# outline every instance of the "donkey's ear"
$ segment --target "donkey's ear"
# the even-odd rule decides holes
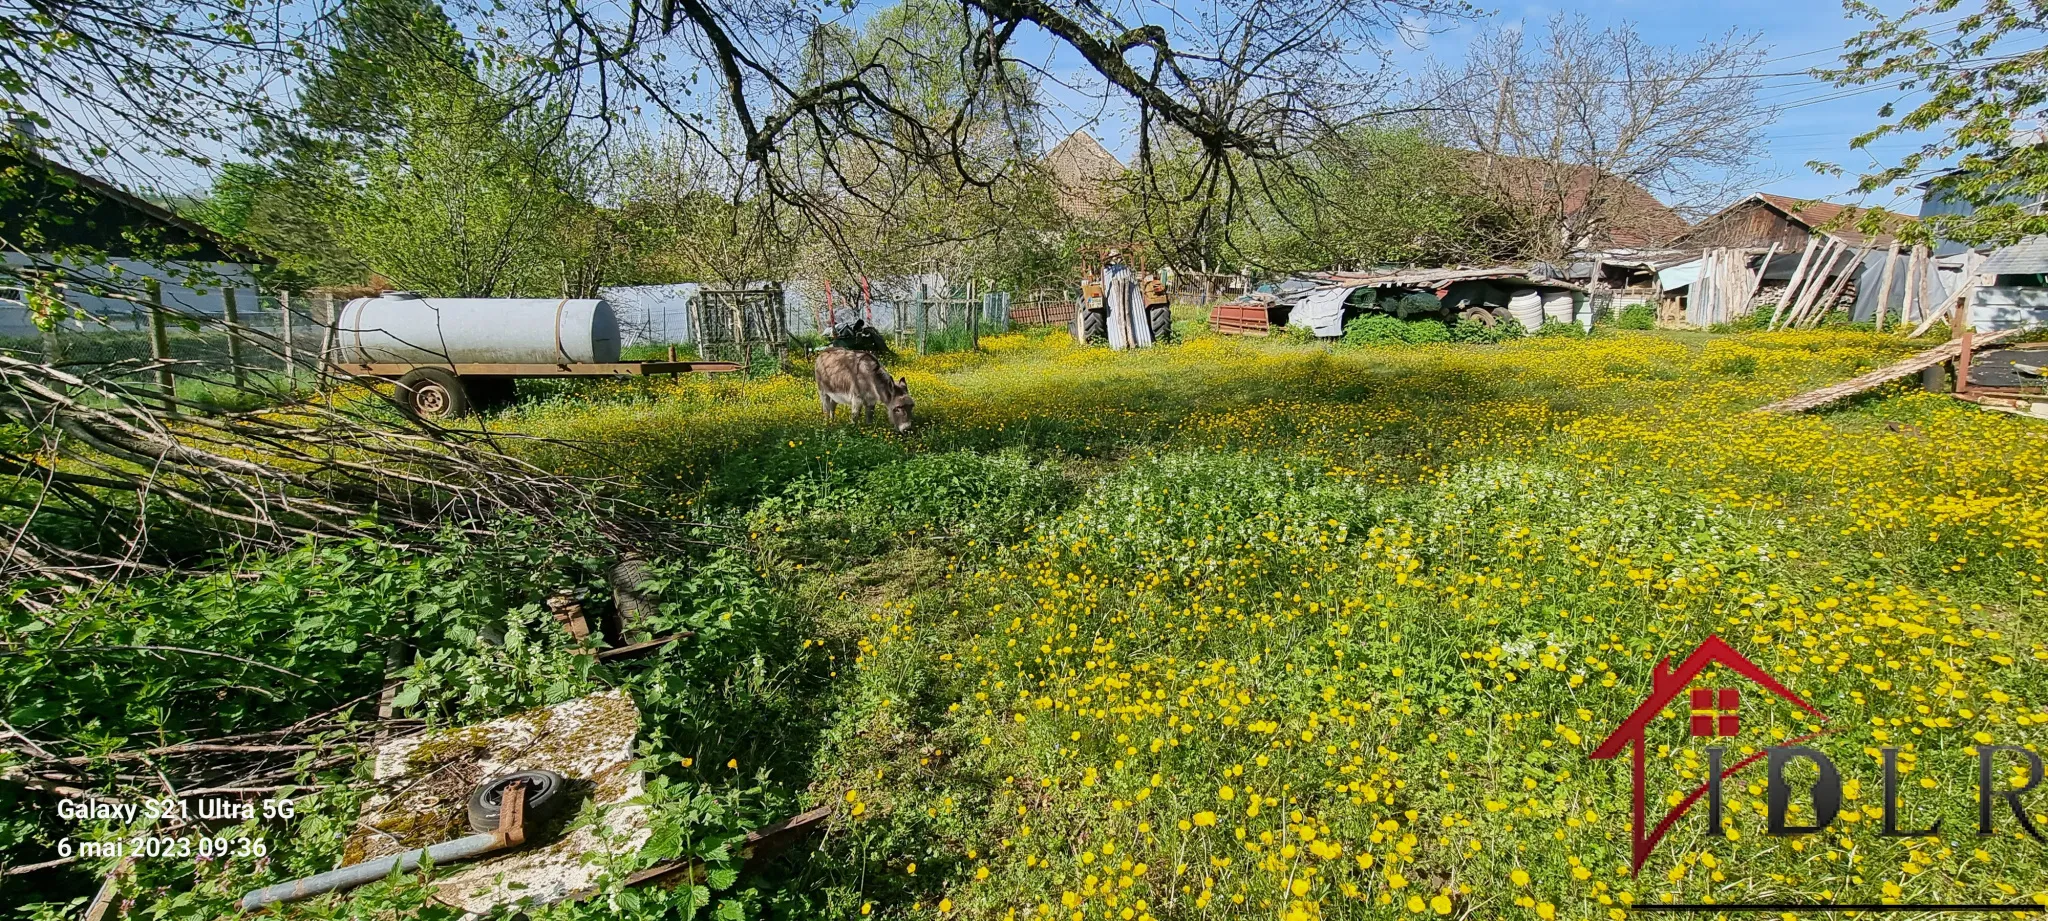
[[[907,392],[907,381],[901,377],[895,378],[895,384],[898,390],[903,392]]]

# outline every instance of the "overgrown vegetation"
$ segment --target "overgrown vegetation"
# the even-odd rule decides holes
[[[495,537],[450,533],[435,551],[403,553],[373,540],[227,558],[218,575],[166,575],[12,614],[0,709],[9,722],[95,779],[147,793],[151,779],[95,755],[299,723],[378,688],[386,641],[416,636],[419,661],[404,673],[403,715],[441,725],[484,718],[621,686],[644,713],[641,743],[664,830],[639,864],[662,856],[709,854],[718,868],[701,894],[636,892],[618,904],[635,917],[705,908],[770,916],[1491,912],[1604,918],[1609,907],[1762,885],[1763,869],[1708,882],[1710,860],[1769,869],[1779,893],[1858,892],[1894,880],[1908,898],[1946,899],[2038,872],[2037,851],[2008,836],[1960,847],[1864,840],[1853,825],[1772,854],[1754,836],[1755,793],[1732,791],[1731,815],[1744,834],[1669,843],[1639,879],[1618,871],[1628,858],[1626,774],[1583,754],[1649,687],[1651,665],[1715,632],[1737,645],[1831,716],[1842,740],[1825,742],[1849,774],[1869,774],[1853,754],[1902,734],[1915,740],[1915,774],[1939,781],[1914,806],[1929,815],[1970,812],[1968,746],[1979,732],[2001,743],[2035,743],[2042,687],[2020,663],[2048,656],[2022,625],[2042,615],[2048,511],[2038,502],[2042,433],[1931,395],[1894,391],[1823,418],[1756,416],[1742,410],[1888,360],[1907,346],[1858,331],[1770,333],[1697,340],[1605,332],[1428,350],[1328,350],[1200,336],[1185,344],[1120,355],[1074,346],[1056,331],[985,339],[986,350],[903,361],[923,422],[909,439],[845,426],[822,428],[803,382],[777,377],[568,387],[487,421],[501,430],[575,440],[524,449],[564,473],[601,469],[709,545],[655,561],[661,629],[698,635],[640,663],[598,664],[574,652],[540,605],[549,594],[579,592],[601,608],[612,551],[600,541],[497,524]],[[305,818],[215,830],[265,835],[270,859],[142,864],[125,888],[153,917],[215,917],[246,887],[328,867],[360,798],[362,725],[333,713],[303,725],[317,752],[257,764],[299,792]],[[835,803],[834,829],[819,849],[742,876],[723,847],[741,830],[818,803]],[[115,835],[113,825],[57,822],[46,794],[17,792],[4,830],[10,866],[51,859],[57,837]],[[82,898],[109,862],[7,878],[7,899],[42,917]],[[403,884],[309,904],[291,915],[365,917],[418,901]],[[1760,703],[1743,718],[1795,732],[1795,716]],[[252,769],[247,763],[171,759],[177,773]],[[1857,847],[1854,871],[1825,856]]]

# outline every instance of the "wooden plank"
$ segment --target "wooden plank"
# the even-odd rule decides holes
[[[1803,279],[1816,249],[1814,242],[1810,240],[1802,250],[1801,257],[1784,290],[1780,295],[1767,328],[1775,328],[1784,312],[1789,306],[1788,302]]]
[[[608,661],[635,658],[679,640],[694,636],[694,632],[687,630],[643,642],[602,650],[597,653],[597,658],[602,661]]]
[[[1839,240],[1830,236],[1822,254],[1817,257],[1794,305],[1787,315],[1781,328],[1791,328],[1797,325],[1825,287],[1832,272],[1832,268],[1838,261],[1841,254],[1848,247]]]
[[[150,355],[152,361],[162,363],[170,361],[167,320],[161,298],[161,285],[158,279],[150,278],[145,280],[146,308],[148,312]],[[167,406],[175,400],[175,376],[167,365],[156,372],[158,387]]]
[[[230,284],[222,288],[223,314],[224,324],[227,328],[227,358],[230,365],[231,374],[238,388],[246,387],[246,369],[243,359],[241,337],[241,328],[236,289]]]
[[[1804,325],[1808,328],[1814,327],[1828,314],[1832,312],[1836,303],[1875,244],[1875,237],[1862,246],[1850,260],[1841,267],[1840,273],[1836,280],[1823,294],[1806,317]]]
[[[1763,284],[1771,262],[1778,249],[1778,242],[1773,240],[1757,270],[1755,278],[1749,288],[1748,293],[1739,307],[1740,314],[1746,316],[1752,312],[1752,305]]]
[[[746,866],[750,869],[758,868],[758,862],[786,848],[824,822],[833,812],[832,805],[823,805],[784,820],[749,832],[742,846]],[[651,884],[668,888],[697,879],[704,869],[702,864],[694,860],[684,859],[654,866],[626,878],[624,886],[631,887]],[[595,891],[571,893],[569,900],[588,898]]]
[[[1882,271],[1882,278],[1876,302],[1875,331],[1882,332],[1885,325],[1889,297],[1893,287],[1894,267],[1900,253],[1900,243],[1895,238],[1889,247]]]
[[[1978,254],[1973,252],[1966,256],[1964,271],[1958,282],[1958,290],[1928,311],[1919,324],[1907,338],[1916,338],[1927,333],[1935,323],[1947,317],[1950,303],[1966,302],[1981,285],[1981,277],[1978,272],[1983,260]],[[1961,330],[1951,327],[1952,337],[1959,335]]]
[[[1784,413],[1802,412],[1827,405],[1870,390],[1889,382],[1907,377],[1929,367],[1955,359],[1960,355],[1963,345],[1960,341],[1952,341],[1885,367],[1877,369],[1843,382],[1804,393],[1760,407],[1758,411]],[[1975,338],[1975,345],[1987,345],[2017,335],[2021,329],[2007,329]]]

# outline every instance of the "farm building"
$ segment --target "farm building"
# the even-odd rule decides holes
[[[1981,284],[1972,294],[1968,310],[1971,327],[1981,330],[2003,329],[2018,326],[2048,327],[2048,235],[2031,237],[1993,252],[1976,270]]]
[[[1511,209],[1554,219],[1571,238],[1557,241],[1562,250],[1587,259],[1620,262],[1662,249],[1668,241],[1689,231],[1686,220],[1640,184],[1596,167],[1520,157],[1473,155],[1468,166],[1478,183]]]
[[[1891,232],[1912,219],[1890,211],[1757,192],[1709,217],[1670,244],[1684,255],[1659,267],[1660,284],[1667,294],[1667,318],[1701,326],[1736,319],[1762,306],[1817,317],[1842,306],[1861,322],[1884,316],[1918,321],[1960,283],[1961,266],[1900,243]]]
[[[1070,216],[1080,220],[1101,221],[1110,218],[1117,192],[1114,184],[1126,173],[1126,167],[1096,139],[1085,130],[1077,130],[1047,152],[1041,162],[1052,180],[1058,206]]]
[[[19,143],[0,145],[0,169],[9,179],[1,188],[10,199],[0,209],[0,237],[12,241],[37,241],[26,250],[5,253],[6,274],[0,277],[0,335],[35,335],[37,331],[25,303],[23,279],[40,274],[61,276],[65,301],[97,320],[72,320],[73,327],[140,329],[144,323],[144,311],[117,294],[139,295],[148,280],[157,282],[162,304],[196,315],[222,317],[227,309],[225,291],[232,288],[238,309],[253,313],[259,305],[259,289],[251,269],[269,260],[223,238],[205,226],[106,181],[51,160]]]

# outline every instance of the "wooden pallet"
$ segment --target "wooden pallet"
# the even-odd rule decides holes
[[[1904,378],[1930,367],[1954,360],[1960,355],[1963,345],[1962,340],[1954,340],[1891,365],[1871,371],[1840,383],[1804,393],[1760,407],[1760,411],[1783,413],[1803,412],[1827,405],[1873,389],[1886,383]],[[2022,330],[2014,328],[1974,336],[1973,348],[1992,344],[2018,335]]]

